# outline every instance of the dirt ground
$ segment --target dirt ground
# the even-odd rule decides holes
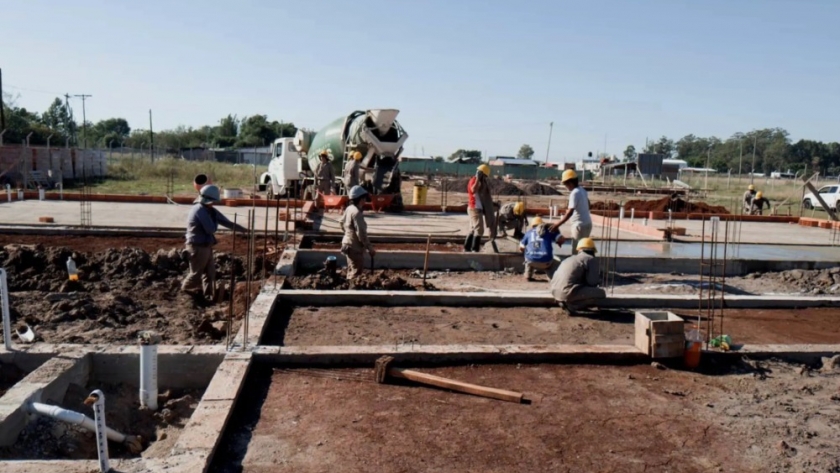
[[[215,343],[225,335],[224,325],[227,318],[228,297],[214,305],[180,292],[180,284],[188,269],[188,261],[181,241],[156,239],[153,253],[143,250],[151,243],[142,238],[64,237],[57,240],[72,246],[30,245],[28,237],[22,237],[23,244],[10,244],[0,248],[0,263],[8,272],[12,319],[15,326],[27,324],[33,328],[39,340],[51,343],[136,343],[137,332],[144,330],[156,330],[166,344]],[[233,270],[237,282],[232,331],[236,330],[245,309],[244,279],[246,275],[244,259],[238,256],[232,261],[229,253],[216,251],[217,282],[228,284]],[[264,259],[260,250],[256,260],[254,275],[261,280],[263,263],[270,274],[278,255],[271,253]],[[78,267],[81,281],[73,282],[67,280],[66,260],[72,256]],[[255,283],[253,297],[259,290],[259,285]]]
[[[633,330],[634,313],[606,311],[587,317],[570,317],[559,307],[555,308],[431,307],[389,307],[363,306],[359,307],[284,307],[273,315],[263,343],[291,346],[306,345],[381,345],[404,344],[432,345],[463,344],[633,344]]]
[[[723,322],[723,332],[731,336],[735,345],[746,344],[840,344],[840,308],[809,308],[807,309],[758,309],[740,310],[728,309],[724,311]],[[697,310],[684,310],[676,309],[672,311],[686,320],[688,330],[692,325],[696,325]],[[705,322],[701,320],[701,328],[705,327]]]
[[[26,372],[22,370],[12,363],[4,363],[0,362],[0,397],[2,397],[6,392],[9,389],[26,376]]]
[[[780,362],[745,361],[730,367],[720,367],[716,375],[657,369],[650,366],[503,365],[421,368],[424,372],[498,388],[523,391],[532,403],[520,405],[407,384],[374,384],[372,369],[321,370],[310,369],[265,371],[254,377],[247,405],[243,405],[214,459],[213,472],[287,472],[362,471],[392,472],[531,471],[582,472],[840,472],[840,371],[822,372]]]
[[[109,441],[109,453],[112,458],[129,458],[141,456],[147,458],[159,458],[168,456],[179,435],[201,398],[204,390],[172,391],[161,393],[158,412],[140,409],[137,386],[122,385],[116,386],[96,383],[84,387],[74,384],[70,385],[62,401],[56,405],[93,417],[93,408],[84,405],[83,401],[95,389],[101,389],[105,395],[105,411],[107,425],[121,433],[141,437],[143,450],[139,455],[131,452],[122,444]],[[77,426],[54,420],[48,417],[38,416],[25,427],[14,446],[0,448],[0,459],[35,459],[42,460],[57,459],[68,460],[97,459],[97,453],[94,433]],[[56,404],[50,399],[49,404]]]
[[[358,277],[352,280],[346,280],[346,269],[339,269],[334,275],[322,269],[317,272],[286,278],[286,286],[293,289],[302,290],[306,289],[329,290],[381,290],[402,291],[435,290],[434,284],[429,283],[423,286],[422,272],[383,270],[366,271]]]
[[[134,237],[108,237],[61,235],[34,235],[0,234],[0,246],[13,245],[43,245],[49,247],[65,247],[77,252],[94,253],[104,252],[110,249],[129,248],[137,248],[150,253],[154,253],[162,249],[184,248],[184,238]],[[218,234],[217,238],[218,242],[214,249],[218,253],[230,253],[233,248],[233,236],[229,234]],[[236,236],[236,254],[244,257],[247,253],[247,238],[240,236]],[[257,247],[260,253],[264,245],[263,239],[257,238]],[[269,248],[274,248],[274,238],[268,238],[268,244]],[[278,243],[282,248],[283,242]]]
[[[419,306],[415,307],[386,307],[378,306],[340,307],[283,307],[273,315],[263,343],[289,346],[308,345],[377,345],[510,344],[633,344],[635,311],[606,310],[570,316],[560,308],[531,307],[511,308]],[[814,308],[810,309],[773,309],[725,310],[723,318],[723,333],[731,337],[736,347],[747,344],[840,344],[840,308]],[[698,310],[671,309],[686,320],[686,333],[697,326]],[[699,325],[702,332],[708,331],[705,311]],[[720,319],[715,323],[715,335],[719,335]]]

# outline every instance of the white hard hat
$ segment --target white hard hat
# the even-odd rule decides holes
[[[355,200],[359,198],[363,197],[369,193],[362,187],[357,185],[351,188],[348,195],[350,199],[351,200]]]
[[[206,185],[202,187],[199,193],[199,197],[194,200],[194,203],[208,204],[218,202],[220,199],[220,192],[217,186],[210,184],[212,185]]]

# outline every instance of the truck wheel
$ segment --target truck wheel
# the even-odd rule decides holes
[[[805,199],[803,202],[803,207],[808,210],[810,210],[814,207],[813,206],[811,202],[810,199]]]

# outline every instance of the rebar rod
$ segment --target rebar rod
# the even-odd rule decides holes
[[[228,312],[228,320],[226,330],[226,350],[230,349],[232,325],[234,312],[234,305],[236,264],[236,231],[234,230],[232,244],[231,257],[231,263],[230,292]],[[235,212],[234,217],[234,229],[235,229],[237,225],[237,215]]]

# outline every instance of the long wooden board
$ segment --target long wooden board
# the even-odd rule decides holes
[[[521,403],[524,397],[523,393],[487,387],[458,381],[442,377],[405,369],[392,368],[388,370],[388,374],[393,377],[407,379],[415,382],[434,386],[459,392],[516,403]]]

